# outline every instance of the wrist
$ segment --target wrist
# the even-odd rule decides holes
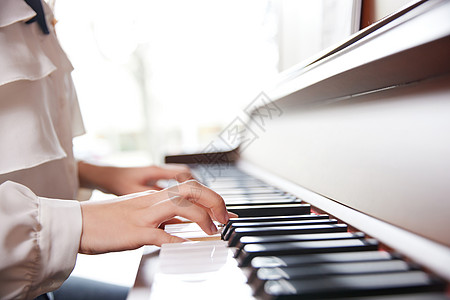
[[[108,182],[103,179],[105,178],[104,174],[109,172],[108,170],[113,168],[111,167],[103,166],[99,166],[87,163],[83,161],[78,161],[78,173],[80,185],[81,187],[93,189],[98,189],[105,192],[110,192],[106,184]]]

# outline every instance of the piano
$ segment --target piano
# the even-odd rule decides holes
[[[282,73],[277,82],[270,86],[243,110],[243,117],[237,117],[219,136],[220,141],[231,146],[238,139],[239,147],[220,153],[213,141],[203,153],[166,156],[166,163],[187,163],[200,180],[223,196],[229,210],[240,216],[221,226],[221,234],[206,237],[193,222],[166,226],[166,231],[193,240],[186,243],[145,248],[134,286],[129,295],[130,299],[251,299],[449,299],[450,253],[450,0],[428,0],[415,2],[352,36],[344,43]]]

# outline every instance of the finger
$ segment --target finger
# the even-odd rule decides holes
[[[169,199],[175,196],[179,196],[184,199],[187,199],[208,209],[211,210],[214,219],[224,224],[228,223],[229,215],[227,211],[223,200],[221,196],[198,182],[194,180],[189,180],[189,181],[176,185],[158,192],[153,195],[152,198],[154,202],[162,201]]]
[[[224,224],[228,222],[229,217],[223,198],[218,194],[212,190],[204,186],[195,180],[191,180],[177,186],[181,195],[185,196],[190,200],[199,204],[211,210],[216,220]],[[177,187],[173,187],[174,190]]]
[[[171,219],[170,219],[166,221],[165,221],[159,225],[159,229],[160,228],[164,229],[166,225],[177,224],[185,223],[183,221],[177,218],[173,218]]]
[[[153,245],[160,246],[167,243],[180,243],[188,241],[188,240],[175,236],[171,235],[164,231],[160,229],[156,230],[153,230],[149,231],[148,235],[149,237],[142,242],[147,245]]]
[[[208,212],[208,213],[213,220],[221,222],[218,220],[217,219],[212,211],[213,210],[207,209],[209,208],[204,207]],[[240,217],[236,214],[228,211],[227,214],[228,212],[228,217],[229,219],[233,218],[237,218]],[[201,205],[197,203],[196,203],[196,205]],[[222,223],[225,224],[227,223]]]
[[[236,214],[232,212],[228,212],[228,213],[229,218],[237,218],[240,217]]]
[[[164,224],[179,224],[186,223],[186,222],[180,219],[175,217],[175,218],[170,219],[164,222]]]
[[[157,167],[158,169],[158,178],[161,179],[174,179],[179,182],[183,182],[194,178],[189,168],[176,166],[177,167],[171,166],[173,167]]]
[[[146,214],[149,222],[150,226],[154,226],[155,223],[157,226],[165,221],[177,216],[183,217],[195,222],[200,226],[202,230],[208,234],[213,234],[217,233],[217,228],[208,214],[207,210],[197,205],[193,205],[190,201],[181,197],[176,196],[166,200],[161,201],[150,207],[151,213]]]
[[[148,184],[144,186],[147,187],[149,189],[151,189],[157,191],[164,189],[164,187],[159,185],[156,183],[146,183]]]

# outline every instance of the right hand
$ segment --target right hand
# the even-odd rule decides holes
[[[229,217],[236,217],[236,215],[227,211],[223,200],[221,196],[194,180],[190,180],[175,186],[146,195],[124,200],[116,199],[94,202],[83,202],[81,206],[83,218],[83,224],[79,253],[92,254],[135,249],[145,245],[155,245],[160,246],[165,243],[182,242],[186,240],[169,234],[159,228],[160,224],[177,216],[185,217],[195,222],[208,234],[216,233],[217,229],[212,220],[215,220],[224,224],[228,222]]]

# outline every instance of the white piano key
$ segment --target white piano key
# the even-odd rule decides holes
[[[231,299],[237,295],[243,300],[254,300],[250,286],[246,285],[246,277],[237,266],[236,260],[233,259],[232,253],[227,247],[226,243],[222,241],[212,241],[208,242],[193,242],[174,244],[166,244],[161,247],[160,259],[149,300],[164,299]],[[226,284],[223,278],[227,278]]]

